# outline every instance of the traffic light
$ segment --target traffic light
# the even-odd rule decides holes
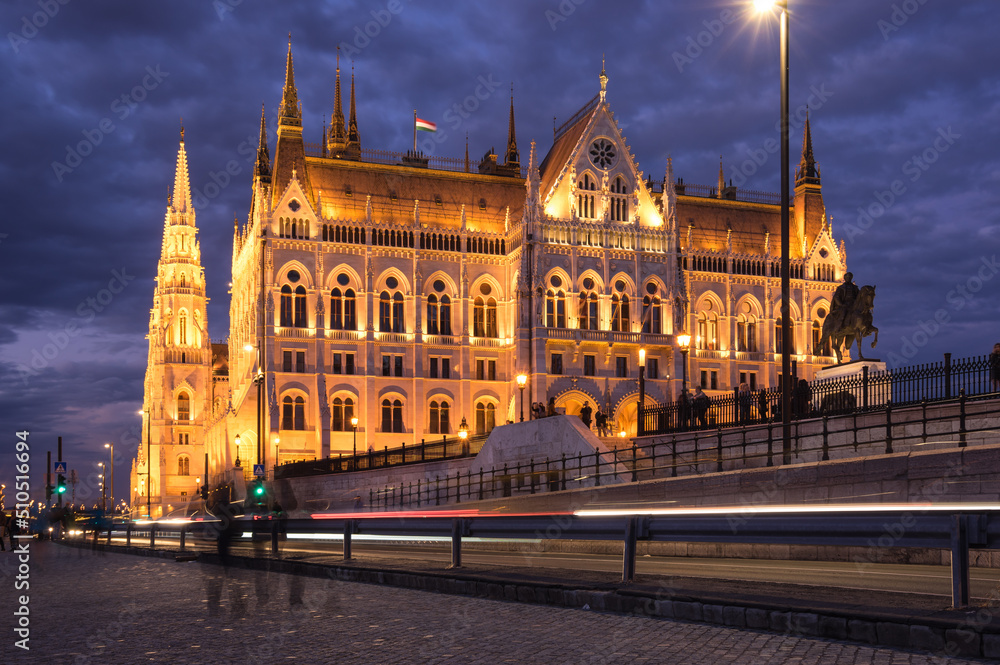
[[[256,479],[252,481],[250,489],[250,499],[249,503],[253,505],[264,505],[267,501],[265,495],[266,494],[265,487],[261,479]]]
[[[46,487],[46,503],[51,503],[51,498],[55,488],[53,485],[49,484]]]
[[[59,474],[57,478],[56,490],[55,490],[58,494],[62,494],[66,492],[66,480],[65,475]]]
[[[209,493],[207,484],[203,484],[200,489],[199,491],[202,499],[207,501]]]

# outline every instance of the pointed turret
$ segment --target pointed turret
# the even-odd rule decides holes
[[[331,123],[327,143],[328,150],[331,157],[342,157],[347,143],[347,136],[345,120],[342,107],[342,101],[340,77],[339,56],[339,48],[338,46],[335,86],[335,99],[334,108],[331,118]]]
[[[822,193],[819,168],[813,154],[810,123],[808,110],[803,132],[803,144],[801,161],[797,169],[794,192],[793,230],[796,235],[791,247],[799,247],[803,257],[808,248],[812,247],[817,237],[822,231],[826,222],[826,213]]]
[[[605,69],[605,62],[603,54],[602,56],[602,68],[601,73],[599,79],[601,88],[600,91],[600,101],[605,103],[606,97],[606,88],[608,80]]]
[[[803,144],[801,160],[796,172],[796,186],[803,183],[815,184],[820,185],[820,171],[813,154],[811,135],[810,122],[807,108],[807,113],[803,133]]]
[[[281,126],[301,127],[301,111],[294,80],[293,59],[290,34],[289,36],[288,49],[286,63],[285,85],[284,86],[281,104],[279,108],[279,130]]]
[[[724,173],[723,166],[723,157],[720,153],[720,161],[718,177],[717,190],[717,197],[721,199],[723,196],[723,192],[725,185]]]
[[[513,98],[513,83],[511,87],[508,136],[507,147],[505,157],[505,164],[510,167],[514,168],[518,171],[520,170],[519,157],[516,141],[515,122]]]
[[[263,102],[260,125],[260,131],[255,170],[255,176],[265,183],[271,183],[271,165],[267,142],[266,129],[266,117]]]
[[[672,165],[672,156],[668,157],[663,186],[663,193],[661,201],[663,210],[662,210],[664,222],[668,231],[673,231],[676,225],[676,192],[674,184],[674,177]]]
[[[311,192],[305,160],[300,107],[294,82],[293,62],[290,38],[286,65],[286,77],[279,114],[276,147],[272,174],[271,201],[270,207],[274,207],[286,188],[294,172],[298,172],[298,179],[304,191],[311,196]]]
[[[349,159],[360,160],[360,155],[361,151],[360,144],[360,138],[357,121],[355,94],[355,87],[354,66],[352,62],[352,73],[350,99],[350,113],[347,134],[347,144],[346,153]]]
[[[470,172],[469,147],[468,133],[467,131],[465,146],[464,171],[466,173]]]
[[[195,224],[193,218],[194,214],[191,205],[191,193],[183,126],[180,132],[180,140],[175,169],[174,187],[171,198],[170,211],[179,214],[191,213],[191,225]]]

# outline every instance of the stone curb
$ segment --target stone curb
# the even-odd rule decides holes
[[[990,633],[982,629],[994,618],[986,607],[964,621],[939,618],[893,617],[877,613],[796,611],[786,607],[768,607],[751,604],[733,604],[725,598],[651,595],[638,589],[603,590],[579,585],[523,581],[515,583],[452,572],[440,573],[340,566],[265,557],[261,558],[232,555],[232,566],[253,570],[263,570],[350,582],[388,585],[402,588],[515,602],[528,603],[745,628],[798,637],[815,637],[912,650],[940,657],[1000,658],[1000,627],[990,626]],[[192,560],[188,553],[131,546],[65,543],[69,546],[164,559]],[[203,563],[221,565],[218,554],[198,551],[196,559]]]

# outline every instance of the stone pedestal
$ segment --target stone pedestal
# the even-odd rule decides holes
[[[813,401],[816,409],[822,411],[824,406],[823,401],[827,401],[828,412],[836,412],[861,408],[866,404],[870,406],[883,405],[892,399],[891,387],[882,381],[876,383],[869,380],[867,387],[864,380],[866,367],[869,377],[886,369],[886,363],[876,360],[858,360],[817,370],[813,384]]]

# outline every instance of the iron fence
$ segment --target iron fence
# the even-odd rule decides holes
[[[961,393],[968,399],[1000,394],[1000,386],[990,377],[1000,359],[987,355],[953,361],[949,352],[942,361],[881,371],[871,371],[864,365],[860,374],[844,377],[813,381],[797,380],[792,390],[792,419],[879,411],[894,407],[953,399]],[[700,404],[685,398],[659,406],[642,408],[640,436],[678,432],[698,429],[723,428],[782,421],[780,387],[741,393],[737,387],[730,394],[713,396]]]
[[[488,438],[488,434],[478,434],[466,438],[454,437],[431,441],[421,440],[421,444],[408,446],[404,442],[400,447],[394,448],[385,447],[380,451],[371,450],[354,455],[343,455],[333,456],[322,459],[291,462],[277,466],[274,471],[274,479],[358,471],[425,462],[460,459],[477,455]]]

